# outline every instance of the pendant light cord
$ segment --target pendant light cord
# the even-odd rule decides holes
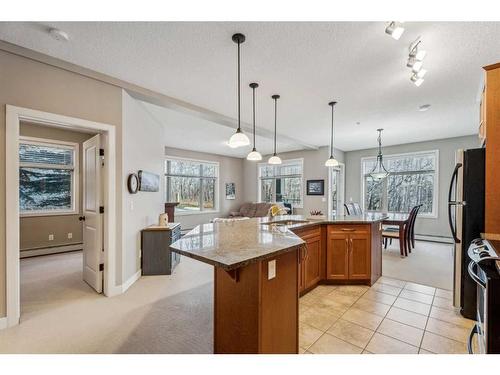
[[[274,129],[275,127],[274,136],[274,155],[276,155],[276,149],[277,141],[276,143],[277,127],[277,98],[274,98],[275,104],[274,119],[275,124]]]
[[[255,87],[252,87],[253,93],[253,148],[255,151],[255,144],[256,138],[255,131],[256,133],[255,116]]]
[[[238,85],[237,99],[238,97],[238,127],[237,131],[241,131],[240,118],[240,46],[241,42],[239,41],[238,40],[237,47],[238,45],[237,50],[238,55],[237,59],[238,71],[237,77]]]
[[[332,105],[331,125],[331,153],[330,157],[333,158],[333,154],[334,136],[334,116],[334,106]]]

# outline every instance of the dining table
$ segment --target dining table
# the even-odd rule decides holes
[[[408,245],[405,231],[405,227],[409,222],[410,217],[409,213],[382,213],[386,218],[382,222],[383,225],[390,225],[398,227],[399,235],[399,240],[400,252],[401,256],[408,256]]]

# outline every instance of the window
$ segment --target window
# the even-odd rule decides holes
[[[218,211],[218,180],[219,164],[215,162],[209,162],[171,158],[167,158],[165,167],[166,175],[166,195],[167,201],[180,203],[176,208],[176,213],[190,213],[211,212]]]
[[[438,177],[437,173],[438,159],[438,151],[428,151],[397,155],[389,155],[384,157],[384,164],[390,174],[386,179],[378,180],[373,180],[369,174],[375,165],[376,157],[362,159],[363,186],[364,206],[365,210],[372,211],[402,212],[407,213],[416,205],[423,204],[419,212],[422,216],[437,217],[437,191]]]
[[[263,163],[258,165],[259,181],[259,202],[281,202],[290,203],[295,207],[302,208],[303,186],[303,159],[285,161],[280,165],[271,165]]]
[[[19,189],[20,213],[24,216],[50,215],[57,214],[75,214],[78,210],[78,144],[73,143],[24,137],[20,137],[19,152]]]

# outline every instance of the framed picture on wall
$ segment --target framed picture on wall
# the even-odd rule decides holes
[[[139,185],[139,189],[140,191],[151,192],[158,192],[159,190],[159,175],[141,170],[138,171]]]
[[[306,191],[307,189],[307,195],[314,195],[323,196],[324,194],[324,180],[307,180],[307,186]]]
[[[235,200],[235,183],[233,182],[229,183],[226,183],[225,185],[226,199],[229,200]]]

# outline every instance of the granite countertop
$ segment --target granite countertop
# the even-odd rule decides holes
[[[358,216],[331,216],[313,220],[300,215],[287,215],[270,218],[266,217],[243,220],[230,220],[200,225],[196,227],[170,246],[171,250],[178,253],[215,266],[230,270],[238,268],[259,260],[275,256],[303,245],[304,241],[294,234],[291,230],[305,228],[311,226],[325,224],[369,224],[382,221],[387,216],[377,213],[370,213]]]
[[[269,224],[269,226],[273,226],[277,223],[282,225],[289,229],[299,229],[321,224],[369,224],[382,221],[388,217],[387,215],[379,213],[368,213],[361,215],[351,215],[347,216],[343,215],[335,216],[324,216],[319,218],[311,219],[310,217],[306,217],[302,215],[289,215],[277,216],[272,218],[264,217],[258,220],[263,224]]]
[[[288,228],[261,224],[261,220],[256,218],[246,220],[230,221],[199,225],[170,246],[170,250],[195,259],[228,270],[236,269],[257,261],[275,256],[295,249],[303,245],[304,241],[291,232]]]

